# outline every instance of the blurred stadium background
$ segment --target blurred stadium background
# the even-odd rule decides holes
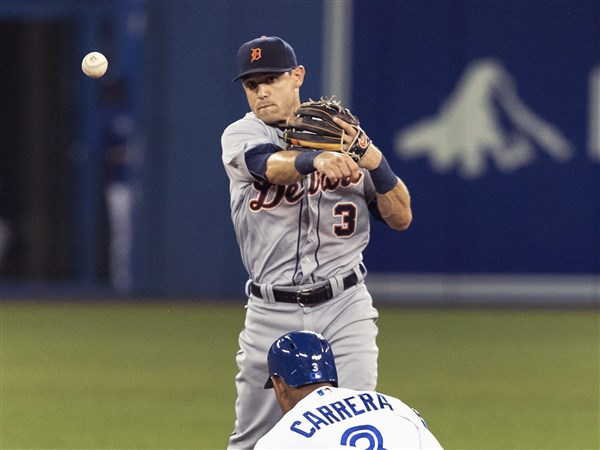
[[[411,190],[415,220],[410,230],[397,235],[374,222],[365,261],[369,270],[368,283],[380,313],[380,390],[394,394],[421,411],[445,448],[600,448],[600,6],[597,1],[380,1],[66,1],[1,0],[0,5],[0,327],[0,448],[224,448],[233,422],[235,353],[243,319],[245,275],[229,216],[228,181],[219,158],[221,130],[248,110],[241,88],[235,83],[235,53],[241,43],[264,34],[281,36],[294,46],[300,62],[308,68],[302,98],[335,95],[350,106]],[[109,58],[109,72],[99,80],[86,79],[79,66],[88,51],[100,51]]]

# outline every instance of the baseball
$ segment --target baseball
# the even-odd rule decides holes
[[[99,78],[103,76],[106,72],[108,67],[108,62],[106,57],[102,53],[96,52],[90,52],[83,58],[82,65],[82,70],[88,77],[93,78]]]

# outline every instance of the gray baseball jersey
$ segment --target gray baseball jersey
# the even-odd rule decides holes
[[[283,146],[282,133],[278,128],[267,125],[250,112],[244,118],[229,126],[223,134],[223,161],[230,180],[230,188],[232,217],[244,264],[252,280],[260,284],[293,285],[312,283],[328,279],[359,264],[369,238],[369,213],[366,202],[375,198],[375,191],[367,170],[363,171],[363,175],[357,183],[343,182],[331,183],[324,177],[314,172],[304,179],[290,186],[278,186],[256,180],[245,165],[244,152],[259,145],[269,143]]]
[[[274,185],[257,179],[246,165],[245,152],[266,144],[284,145],[281,130],[265,124],[251,112],[227,128],[222,135],[223,162],[230,181],[231,214],[244,265],[251,281],[260,287],[261,296],[257,297],[247,290],[249,296],[245,323],[239,339],[240,349],[236,358],[239,370],[236,380],[237,393],[235,430],[229,441],[229,448],[250,448],[282,417],[271,391],[262,389],[267,374],[266,357],[270,344],[284,333],[300,329],[308,329],[323,334],[329,341],[335,353],[341,385],[358,389],[375,389],[377,375],[376,312],[363,281],[365,271],[362,265],[362,252],[369,241],[369,213],[367,205],[376,195],[369,173],[365,170],[358,181],[331,183],[316,172],[289,186]],[[277,302],[272,289],[322,286],[325,282],[331,288],[335,296],[329,301],[310,307]],[[350,274],[355,274],[358,283],[347,289],[343,280]]]
[[[332,449],[349,447],[374,449],[441,449],[442,447],[426,426],[424,422],[416,412],[398,399],[373,391],[369,392],[329,387],[324,387],[316,390],[303,399],[291,410],[286,414],[270,432],[258,441],[254,449]]]

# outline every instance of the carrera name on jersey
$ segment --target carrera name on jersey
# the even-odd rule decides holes
[[[384,395],[377,393],[362,393],[355,396],[350,396],[340,401],[337,401],[305,411],[302,415],[305,420],[295,420],[289,429],[307,438],[309,438],[324,426],[328,426],[362,414],[377,411],[387,408],[393,412],[393,408]],[[322,396],[329,389],[325,388],[317,392]]]

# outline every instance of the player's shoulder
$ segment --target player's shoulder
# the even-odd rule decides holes
[[[415,423],[420,423],[421,419],[418,413],[411,407],[399,399],[389,394],[376,391],[360,391],[346,390],[347,394],[340,390],[338,395],[352,395],[361,400],[364,406],[368,408],[372,406],[373,410],[387,411],[393,413],[394,415],[403,417]]]
[[[281,146],[283,142],[281,136],[282,132],[275,127],[267,124],[261,120],[253,113],[249,112],[242,118],[234,122],[227,127],[223,133],[221,141],[223,152],[223,159],[226,164],[230,164],[235,159],[239,157],[249,150],[263,144],[273,144]]]
[[[286,414],[270,431],[269,431],[259,439],[254,448],[255,450],[268,449],[281,449],[283,441],[290,448],[292,447],[290,441],[295,437],[290,434],[290,425],[289,420],[286,420]]]
[[[235,134],[240,133],[245,133],[260,130],[267,130],[270,126],[265,123],[261,120],[252,112],[248,112],[241,118],[235,121],[226,127],[223,133],[223,136]]]

